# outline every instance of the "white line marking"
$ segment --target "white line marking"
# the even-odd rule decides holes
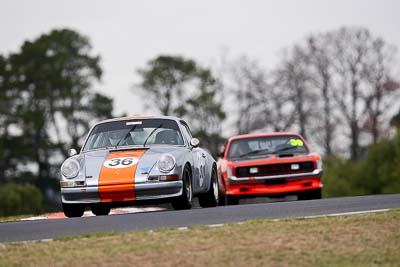
[[[302,217],[284,218],[287,219],[308,219],[324,217],[330,217],[341,216],[352,215],[365,214],[370,213],[385,212],[391,210],[389,209],[380,209],[376,210],[358,211],[354,212],[336,213],[331,214],[319,215],[308,216]],[[205,225],[211,228],[220,227],[222,227],[226,224],[213,224],[209,225]],[[189,228],[187,227],[178,227],[177,230],[186,230]],[[276,222],[281,221],[281,219],[271,219],[271,221]],[[242,225],[246,222],[238,222],[236,224]]]
[[[206,225],[211,228],[220,227],[224,226],[224,224],[213,224],[209,225]]]
[[[388,209],[379,209],[377,210],[373,210],[361,211],[351,212],[337,213],[321,215],[317,215],[301,217],[296,217],[299,218],[304,218],[306,219],[311,218],[328,217],[342,216],[351,215],[365,214],[370,213],[385,212],[390,210]]]
[[[39,216],[35,217],[32,217],[19,219],[21,220],[19,221],[29,221],[38,220],[42,220],[47,219],[47,217]]]

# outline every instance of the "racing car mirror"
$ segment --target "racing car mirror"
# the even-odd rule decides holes
[[[72,148],[68,150],[68,156],[71,157],[77,154],[77,153],[76,149]]]
[[[191,146],[195,148],[196,147],[198,147],[200,143],[199,139],[195,138],[192,138],[190,141]]]

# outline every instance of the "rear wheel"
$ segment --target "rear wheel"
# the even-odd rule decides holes
[[[64,211],[65,216],[70,218],[73,217],[80,217],[84,214],[85,208],[85,206],[80,204],[70,204],[62,203],[63,213]]]
[[[182,179],[183,183],[182,195],[178,197],[175,198],[172,202],[172,207],[176,210],[190,209],[192,206],[193,193],[191,181],[191,172],[189,168],[190,167],[185,166]]]
[[[203,194],[199,195],[199,202],[200,206],[204,208],[207,207],[215,207],[218,205],[219,199],[219,195],[218,180],[216,171],[213,167],[211,178],[211,182],[210,186],[209,191]]]
[[[108,215],[110,212],[110,206],[105,204],[95,204],[91,206],[91,210],[94,215],[99,216]]]
[[[322,192],[321,188],[316,189],[299,192],[298,195],[298,200],[304,200],[321,199],[322,197]]]

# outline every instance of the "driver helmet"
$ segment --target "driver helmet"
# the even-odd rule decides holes
[[[126,135],[126,131],[123,129],[119,129],[121,130],[114,130],[109,132],[109,144],[113,146],[117,145],[120,140]]]

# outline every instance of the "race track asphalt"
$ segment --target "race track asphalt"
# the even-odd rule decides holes
[[[128,214],[123,214],[51,220],[23,221],[0,223],[0,242],[11,242],[50,239],[66,236],[72,236],[90,233],[115,231],[120,232],[155,229],[163,227],[172,228],[185,227],[197,225],[208,225],[241,222],[252,219],[275,219],[312,216],[385,209],[400,208],[400,193],[391,195],[379,195],[324,199],[318,200],[249,204],[233,206],[224,206],[213,208],[198,208],[189,210],[177,211],[170,210]]]

